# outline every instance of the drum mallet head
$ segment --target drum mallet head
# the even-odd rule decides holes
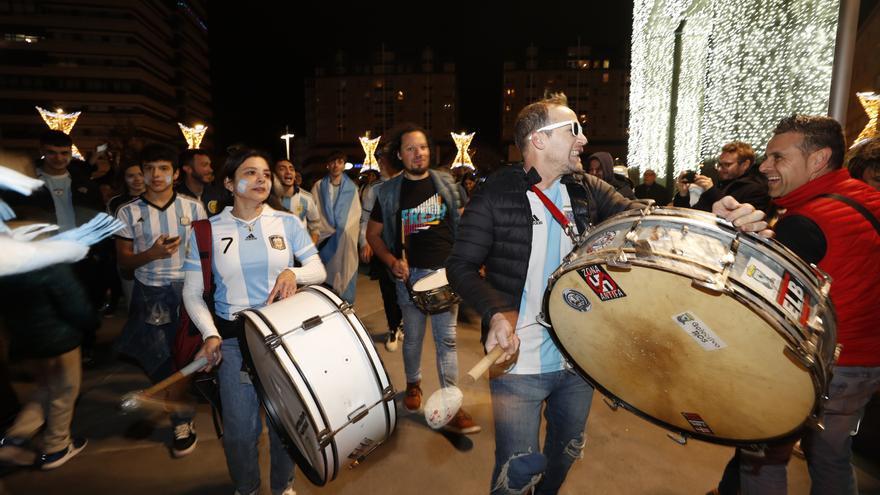
[[[448,424],[457,413],[461,407],[463,400],[463,395],[460,389],[455,386],[441,388],[430,395],[424,406],[424,413],[426,421],[431,428],[435,429],[439,429]]]

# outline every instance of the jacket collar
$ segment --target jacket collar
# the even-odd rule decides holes
[[[832,192],[836,189],[836,185],[850,178],[849,172],[846,168],[842,168],[823,175],[804,184],[798,188],[786,195],[773,200],[774,203],[783,208],[791,208],[803,205],[817,196],[825,193]]]

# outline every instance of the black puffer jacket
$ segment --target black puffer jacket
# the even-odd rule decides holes
[[[732,180],[720,181],[712,187],[702,193],[698,201],[691,207],[689,203],[689,197],[676,193],[673,202],[673,206],[689,208],[710,212],[714,203],[723,197],[729,195],[741,203],[749,203],[759,210],[769,213],[771,202],[766,178],[758,171],[758,167],[753,165],[744,175]]]
[[[472,306],[482,312],[482,340],[485,341],[492,316],[499,312],[518,309],[527,273],[532,241],[532,215],[526,192],[531,185],[539,183],[541,178],[533,168],[527,174],[521,166],[510,166],[495,172],[471,198],[463,214],[454,246],[446,265],[448,278],[453,288]],[[641,203],[624,198],[605,182],[593,176],[579,174],[562,176],[570,198],[578,231],[583,233],[589,224],[596,224],[626,209],[642,207]],[[486,265],[487,277],[484,281],[479,275],[481,265]]]

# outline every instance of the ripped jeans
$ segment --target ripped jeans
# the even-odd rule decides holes
[[[557,494],[573,462],[580,458],[585,442],[585,428],[594,389],[571,370],[563,370],[548,373],[527,375],[505,374],[490,380],[496,436],[495,465],[490,486],[492,495],[515,494],[527,494],[534,485],[536,494]],[[542,450],[539,441],[542,407],[546,401],[544,416],[547,422],[546,439]]]

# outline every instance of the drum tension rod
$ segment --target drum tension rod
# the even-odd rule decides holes
[[[729,277],[730,271],[736,260],[736,257],[740,244],[738,231],[731,243],[728,253],[723,256],[720,261],[722,265],[722,271],[719,273],[702,280],[698,279],[693,279],[692,286],[719,294],[723,293],[727,285],[727,281]]]
[[[396,395],[396,391],[394,390],[393,386],[389,384],[383,391],[382,399],[387,402],[393,400],[394,396]]]
[[[603,396],[603,400],[606,405],[613,411],[617,411],[621,404],[618,399],[613,399],[609,400],[609,398]]]
[[[668,438],[672,440],[678,444],[683,446],[687,444],[688,440],[688,435],[683,433],[674,433],[670,432],[666,434]]]

